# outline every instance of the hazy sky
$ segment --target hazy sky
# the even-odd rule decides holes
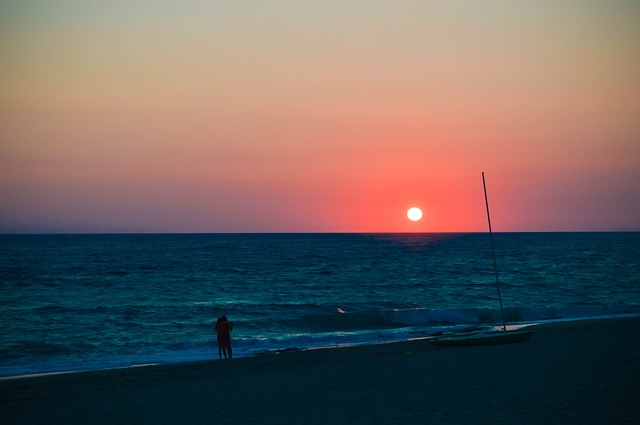
[[[3,0],[0,11],[0,232],[310,232],[486,231],[481,171],[486,171],[494,231],[640,230],[640,2],[634,0],[440,1],[414,0],[269,1]],[[404,215],[410,206],[421,206],[426,216],[416,224]]]

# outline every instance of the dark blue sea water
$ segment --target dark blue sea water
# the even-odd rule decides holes
[[[485,234],[255,234],[146,235],[0,235],[0,376],[67,370],[92,369],[150,363],[167,363],[216,358],[214,322],[223,313],[236,325],[232,334],[236,356],[251,356],[268,350],[393,341],[425,336],[450,327],[497,322],[500,316],[489,236]],[[640,233],[496,233],[494,240],[507,322],[516,324],[540,321],[640,313]]]

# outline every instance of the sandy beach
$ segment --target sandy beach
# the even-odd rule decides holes
[[[558,323],[538,326],[531,341],[518,344],[474,347],[434,347],[424,341],[305,351],[292,351],[249,358],[44,376],[0,381],[0,421],[4,424],[206,424],[400,424],[404,423],[457,424],[581,424],[639,423],[640,410],[640,317]]]

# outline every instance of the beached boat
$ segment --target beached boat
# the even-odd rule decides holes
[[[466,346],[489,345],[515,343],[524,342],[530,339],[534,332],[531,330],[522,330],[506,331],[502,330],[500,331],[483,331],[471,333],[461,333],[442,336],[430,340],[430,343],[435,346]]]
[[[429,341],[432,345],[439,346],[470,346],[485,345],[502,344],[524,342],[530,339],[534,332],[531,330],[523,330],[523,329],[508,331],[506,325],[504,318],[503,305],[494,247],[486,186],[485,181],[484,172],[482,172],[482,177],[489,231],[494,267],[496,285],[500,306],[500,311],[502,326],[502,330],[497,330],[454,333],[434,338]]]

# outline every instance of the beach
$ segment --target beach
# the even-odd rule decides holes
[[[63,374],[2,380],[0,384],[0,421],[4,424],[282,424],[387,424],[413,423],[446,424],[578,424],[639,423],[640,406],[640,317],[575,321],[537,325],[533,338],[526,343],[470,347],[435,347],[422,340],[394,343],[300,351],[295,350],[244,358]]]

